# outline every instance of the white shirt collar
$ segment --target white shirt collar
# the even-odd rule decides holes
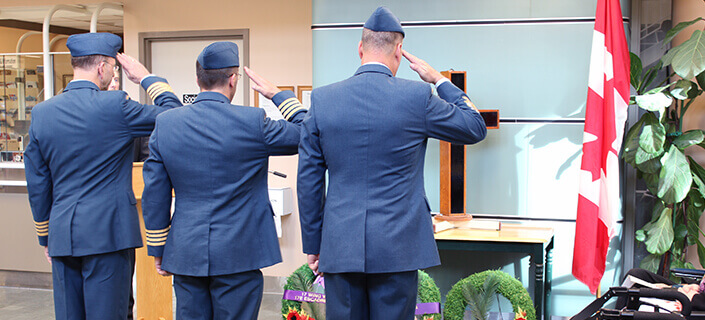
[[[391,69],[389,67],[382,63],[381,62],[371,61],[372,62],[368,62],[362,65],[379,65],[383,66],[391,71]]]

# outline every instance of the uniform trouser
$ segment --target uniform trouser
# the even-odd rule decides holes
[[[177,301],[176,312],[176,318],[180,320],[209,320],[213,319],[222,320],[257,320],[263,294],[263,277],[260,269],[245,272],[225,275],[201,277],[174,275],[174,289]]]
[[[54,297],[55,313],[57,320],[83,320],[88,319],[123,320],[127,319],[129,293],[134,265],[134,249],[127,249],[109,253],[77,257],[52,257],[52,270]]]
[[[325,273],[326,315],[326,319],[345,320],[407,320],[414,319],[415,306],[418,287],[418,274],[416,270],[407,272],[375,274],[355,273]]]

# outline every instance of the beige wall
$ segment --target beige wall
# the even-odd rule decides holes
[[[290,0],[228,1],[206,0],[196,1],[184,0],[159,1],[155,0],[124,0],[124,26],[125,52],[137,58],[139,50],[138,37],[139,32],[232,29],[250,29],[250,67],[261,75],[278,85],[311,85],[312,55],[312,44],[310,27],[311,19],[311,2],[302,0],[294,1]],[[265,275],[278,276],[286,276],[306,261],[301,249],[300,229],[298,221],[298,212],[282,218],[283,236],[280,242],[284,262],[264,270]],[[288,174],[286,179],[275,177],[270,178],[270,187],[290,187],[295,191],[295,184],[297,156],[290,157],[273,157],[270,162],[270,168]],[[104,2],[92,0],[77,1],[67,0],[3,0],[0,7],[52,5],[57,4],[88,4]],[[139,88],[135,85],[126,83],[125,89],[133,97],[139,97]],[[250,91],[250,101],[254,101],[254,95]],[[4,30],[0,30],[3,39],[6,38]]]
[[[689,21],[699,17],[705,17],[705,5],[702,1],[682,0],[673,0],[673,25],[685,21]],[[705,94],[699,97],[690,107],[685,115],[683,122],[683,131],[695,129],[705,129]],[[680,33],[674,40],[674,44],[679,44],[690,38],[692,31],[698,29],[702,30],[705,25],[703,21],[689,27]],[[705,165],[705,151],[697,147],[691,147],[686,150],[686,153],[692,156],[700,165]],[[692,262],[695,266],[701,268],[697,255],[697,249],[693,246],[688,249],[688,261]],[[700,224],[701,229],[705,229],[705,217],[702,217]],[[705,239],[701,235],[700,240],[705,242]]]

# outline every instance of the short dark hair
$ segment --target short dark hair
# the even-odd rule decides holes
[[[83,69],[90,69],[96,66],[101,62],[106,60],[109,56],[99,55],[86,55],[88,56],[71,57],[71,65],[74,69],[78,68]]]
[[[238,67],[231,67],[216,69],[209,69],[207,70],[202,67],[197,60],[196,65],[197,85],[203,89],[208,90],[218,87],[224,86],[228,83],[228,79],[234,74],[238,72]]]
[[[376,31],[371,30],[363,27],[362,39],[363,48],[377,50],[388,54],[392,52],[397,44],[403,40],[404,35],[398,32]]]

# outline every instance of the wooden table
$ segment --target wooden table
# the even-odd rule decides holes
[[[502,224],[501,231],[470,229],[451,229],[435,234],[438,249],[443,250],[510,252],[526,253],[531,256],[530,266],[534,266],[535,271],[532,275],[534,283],[534,303],[537,313],[537,319],[550,319],[549,312],[549,297],[551,289],[552,272],[551,268],[553,243],[553,228],[538,227],[510,224]]]

